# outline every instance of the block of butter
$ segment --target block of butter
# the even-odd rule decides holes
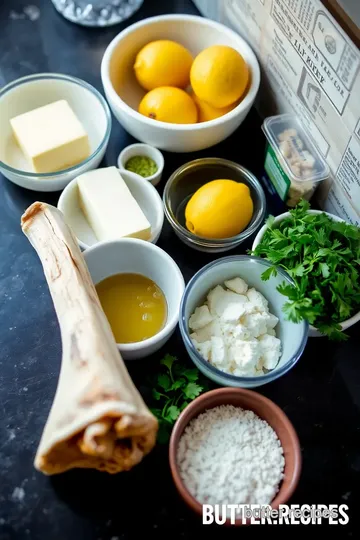
[[[10,120],[13,132],[19,146],[35,172],[44,173],[49,173],[68,168],[79,163],[91,154],[88,136],[83,126],[69,105],[66,100],[60,100],[15,117]]]
[[[125,237],[131,237],[148,240],[151,234],[151,226],[136,200],[131,193],[120,173],[115,166],[91,171],[80,175],[77,180],[79,192],[80,205],[88,222],[99,241],[113,240]]]

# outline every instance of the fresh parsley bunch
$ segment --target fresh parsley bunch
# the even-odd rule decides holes
[[[360,284],[359,280],[360,258],[360,228],[344,222],[335,222],[324,213],[318,214],[307,213],[311,205],[306,201],[301,201],[296,208],[290,211],[290,216],[274,227],[274,217],[270,216],[267,222],[268,228],[260,243],[253,252],[254,255],[266,258],[274,264],[262,274],[262,279],[266,280],[277,273],[276,266],[284,268],[295,281],[296,288],[284,283],[277,287],[279,292],[289,298],[283,307],[288,319],[295,322],[305,319],[322,333],[335,340],[346,340],[348,336],[342,332],[339,323],[354,315],[360,308]]]
[[[152,397],[157,406],[150,409],[157,418],[159,422],[158,442],[162,443],[166,443],[169,439],[172,427],[182,410],[194,399],[208,388],[206,380],[200,380],[200,372],[195,368],[189,368],[178,361],[176,357],[167,354],[160,362],[161,370],[155,377],[151,378],[149,382],[152,388]]]

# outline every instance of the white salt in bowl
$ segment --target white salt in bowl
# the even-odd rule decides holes
[[[219,259],[205,266],[191,279],[187,286],[181,303],[179,324],[181,333],[187,352],[198,369],[206,376],[221,386],[252,388],[266,384],[284,375],[297,363],[305,348],[308,336],[308,323],[304,321],[297,324],[286,320],[282,308],[287,299],[276,290],[277,286],[284,281],[291,285],[295,282],[280,268],[277,276],[273,276],[267,281],[262,281],[261,274],[272,265],[264,259],[243,255],[236,255]],[[189,320],[195,309],[203,304],[209,291],[217,285],[223,285],[224,281],[240,276],[251,287],[262,293],[269,303],[270,312],[278,317],[279,321],[275,329],[276,335],[281,341],[282,354],[276,368],[260,376],[242,377],[229,374],[222,371],[215,367],[202,357],[193,344],[190,337]]]
[[[253,411],[256,415],[269,424],[276,433],[283,449],[285,461],[284,478],[279,486],[279,490],[271,504],[272,509],[277,509],[281,505],[286,504],[293,494],[298,484],[301,472],[302,462],[300,444],[297,434],[289,419],[281,409],[272,401],[256,392],[237,388],[220,388],[205,393],[195,399],[182,411],[173,428],[169,446],[169,460],[172,477],[179,494],[187,505],[201,518],[203,513],[203,505],[192,496],[181,475],[177,457],[180,440],[189,423],[199,415],[212,408],[227,405]],[[224,525],[240,526],[244,524],[241,519],[237,519],[232,523],[229,518]],[[237,504],[241,501],[231,501],[231,503]]]
[[[165,251],[151,243],[136,239],[127,238],[109,242],[101,242],[83,253],[92,279],[95,285],[112,275],[123,273],[137,273],[149,278],[158,285],[165,297],[167,304],[167,319],[163,328],[155,335],[140,342],[121,344],[117,345],[124,360],[134,360],[146,357],[154,353],[164,345],[174,332],[178,322],[180,304],[185,285],[181,271],[173,259]]]
[[[85,172],[98,167],[105,154],[111,131],[111,117],[108,105],[102,95],[92,86],[86,82],[71,76],[53,73],[43,73],[24,77],[14,81],[4,87],[0,92],[0,171],[7,179],[20,186],[32,190],[46,192],[60,191],[72,180],[77,176]],[[16,116],[61,99],[65,99],[83,125],[89,137],[91,152],[90,156],[78,164],[67,169],[52,173],[37,173],[33,171],[17,144],[13,135],[10,123],[10,119]]]
[[[161,198],[155,187],[145,179],[129,171],[121,170],[120,173],[130,191],[142,210],[151,225],[151,235],[149,241],[155,244],[158,240],[162,230],[164,219],[164,212]],[[62,212],[67,223],[71,228],[76,237],[80,247],[85,250],[99,243],[80,206],[77,179],[75,178],[64,190],[61,195],[58,202],[58,209]]]

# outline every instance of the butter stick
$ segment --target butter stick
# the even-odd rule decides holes
[[[78,178],[80,205],[88,222],[99,241],[114,240],[125,237],[130,237],[148,240],[151,234],[151,226],[139,205],[131,193],[116,166],[107,168],[99,169],[85,173]]]

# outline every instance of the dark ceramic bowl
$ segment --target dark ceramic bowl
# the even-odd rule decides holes
[[[296,489],[300,476],[302,460],[299,441],[294,428],[284,412],[272,401],[258,393],[250,390],[230,388],[221,388],[206,393],[195,399],[181,414],[175,424],[171,436],[169,450],[169,459],[172,476],[178,492],[187,505],[200,516],[202,516],[202,505],[190,494],[181,478],[177,462],[177,452],[179,441],[186,427],[192,419],[209,409],[222,405],[233,405],[247,410],[251,410],[270,425],[276,433],[282,445],[285,461],[284,477],[277,494],[270,506],[274,509],[278,509],[279,505],[286,504]],[[233,524],[238,526],[243,524],[240,518]],[[230,526],[230,519],[225,523]]]

